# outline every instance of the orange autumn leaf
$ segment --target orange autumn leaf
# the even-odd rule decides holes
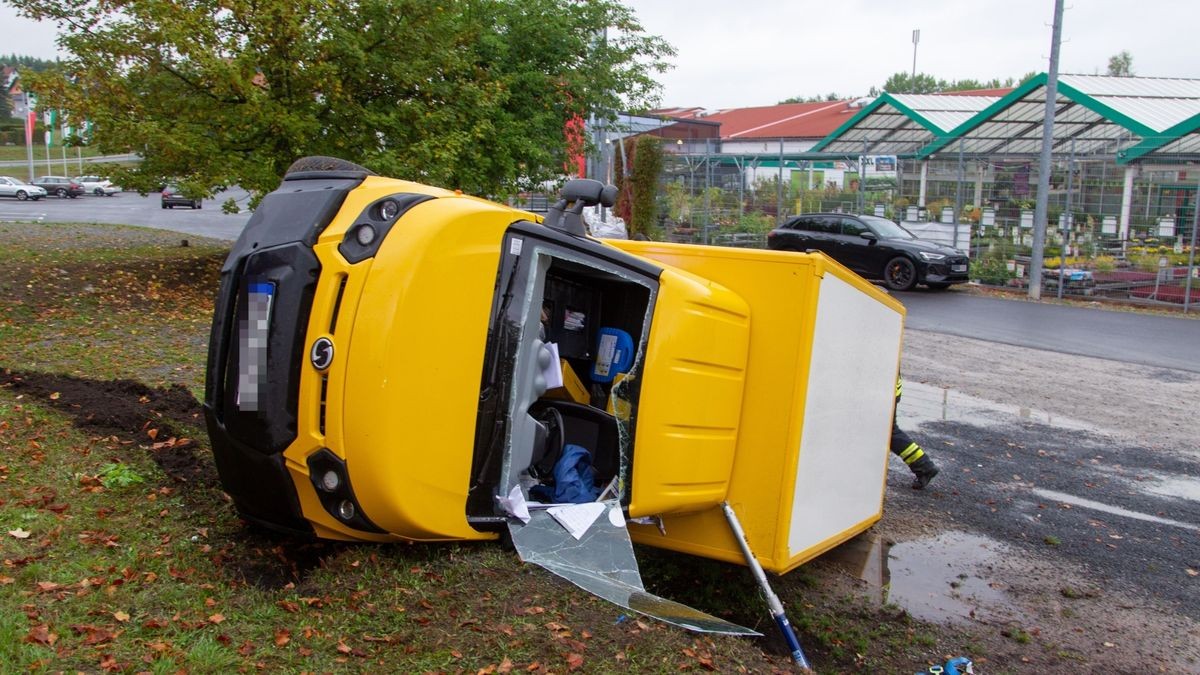
[[[573,671],[583,667],[584,658],[581,654],[575,653],[570,653],[567,657],[567,661],[568,669]]]
[[[50,631],[48,625],[42,624],[33,627],[26,636],[25,641],[29,642],[49,645],[53,645],[58,640],[58,635]]]
[[[130,615],[123,611],[119,610],[111,614],[118,622],[126,622],[130,619]]]
[[[208,621],[214,624],[218,624],[224,621],[225,617],[221,614],[217,613],[212,615],[208,618]]]
[[[290,631],[286,629],[281,629],[275,633],[274,642],[277,647],[283,647],[290,643]]]

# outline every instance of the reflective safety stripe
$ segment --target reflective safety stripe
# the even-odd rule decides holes
[[[895,394],[896,398],[900,398],[902,394],[903,383],[902,379],[898,376],[896,384]]]
[[[924,452],[918,444],[912,441],[900,454],[900,457],[908,464],[910,465],[924,456]]]

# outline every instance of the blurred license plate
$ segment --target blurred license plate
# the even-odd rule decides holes
[[[963,264],[956,264],[951,266],[952,272],[967,272],[967,265]]]
[[[264,389],[267,364],[267,347],[269,335],[270,317],[275,288],[274,284],[266,282],[252,282],[247,285],[246,318],[239,324],[239,365],[237,399],[237,405],[240,410],[255,411],[260,409],[261,395]]]

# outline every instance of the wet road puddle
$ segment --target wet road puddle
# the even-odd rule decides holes
[[[824,554],[821,559],[838,565],[867,582],[874,591],[878,602],[898,605],[915,618],[926,621],[944,623],[1012,617],[1019,612],[1004,591],[990,582],[990,569],[1007,551],[1007,546],[988,538],[968,533],[949,531],[937,536],[889,545],[875,532],[867,532]]]
[[[1155,482],[1145,487],[1146,491],[1162,496],[1172,497],[1194,501],[1200,501],[1200,478],[1175,475],[1160,475],[1155,475]]]

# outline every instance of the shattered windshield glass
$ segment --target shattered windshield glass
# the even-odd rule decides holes
[[[531,510],[529,523],[510,520],[509,528],[515,546],[523,561],[539,565],[585,590],[628,610],[635,611],[692,631],[736,635],[755,636],[759,633],[645,591],[620,505],[615,499],[588,504],[562,505],[565,510],[589,511],[574,517],[570,514],[560,515],[549,509]],[[590,519],[592,523],[583,528],[580,524]],[[568,526],[583,529],[569,530]]]

